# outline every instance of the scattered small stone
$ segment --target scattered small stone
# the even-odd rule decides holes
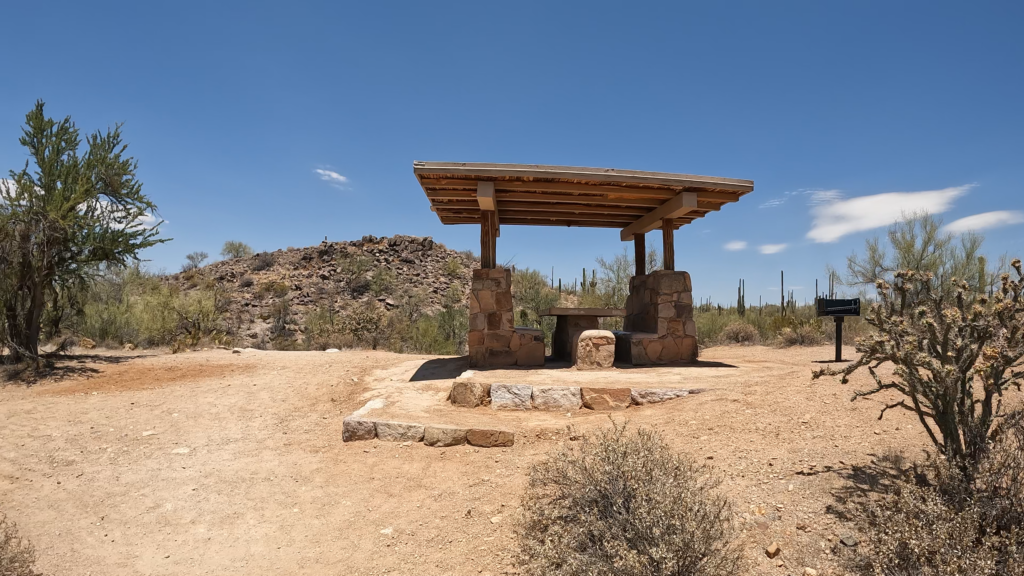
[[[494,524],[500,523],[502,521],[502,517],[503,516],[500,515],[493,517],[490,520],[491,523]]]
[[[242,353],[242,349],[238,348],[231,349],[233,354],[240,354]]]
[[[858,545],[859,541],[854,535],[850,534],[845,534],[840,537],[840,543],[848,547],[854,547]]]
[[[184,447],[180,447],[182,448],[177,448],[172,450],[171,453],[176,454],[186,454],[190,452],[190,448]]]
[[[380,531],[381,534],[386,535],[390,535],[394,532],[392,527],[388,527],[381,530]]]
[[[817,576],[818,574],[817,570],[814,569],[809,567],[805,567],[804,570],[804,576]]]
[[[336,348],[330,348],[325,350],[325,353],[336,353],[340,352],[340,350]]]
[[[157,434],[157,432],[153,430],[147,430],[149,431],[144,431],[142,434],[143,437]]]
[[[781,548],[779,544],[775,542],[773,542],[766,548],[765,552],[768,558],[773,559],[777,557],[781,552]]]

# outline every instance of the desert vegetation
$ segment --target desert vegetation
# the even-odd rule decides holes
[[[35,569],[36,555],[35,549],[30,543],[20,536],[16,525],[7,518],[4,514],[0,512],[0,575],[7,576],[43,576]]]
[[[581,435],[574,444],[568,444],[532,468],[522,504],[522,518],[517,530],[522,569],[529,575],[592,576],[714,576],[736,574],[741,565],[739,551],[733,546],[732,507],[728,500],[717,492],[719,481],[711,469],[695,463],[670,449],[656,432],[646,429],[628,430],[624,424],[619,424],[595,433]]]

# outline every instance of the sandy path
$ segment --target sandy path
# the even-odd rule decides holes
[[[453,378],[466,369],[460,360],[382,353],[230,352],[218,350],[180,355],[143,356],[120,362],[89,360],[80,366],[90,372],[61,382],[0,388],[0,506],[40,548],[40,568],[59,574],[497,574],[511,571],[510,523],[530,465],[564,440],[567,423],[585,428],[607,425],[607,414],[496,413],[487,408],[459,409],[442,403]],[[805,565],[829,570],[834,564],[829,539],[843,530],[826,510],[847,486],[851,465],[866,464],[888,449],[903,449],[914,455],[927,444],[909,414],[892,413],[878,423],[879,401],[848,402],[851,390],[832,381],[810,382],[814,360],[829,357],[829,348],[722,347],[704,351],[705,366],[618,371],[598,375],[571,370],[481,371],[473,378],[538,383],[600,382],[630,386],[652,384],[708,388],[704,394],[624,412],[633,425],[658,426],[672,445],[716,467],[725,477],[725,490],[734,498],[753,573],[785,574]],[[376,397],[387,403],[370,416],[417,422],[500,426],[517,432],[517,444],[511,449],[433,448],[376,442],[340,443],[342,418]],[[773,539],[782,543],[787,567],[779,569],[761,553]]]

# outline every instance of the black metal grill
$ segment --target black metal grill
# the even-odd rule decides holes
[[[849,317],[860,316],[860,302],[859,298],[847,299],[831,299],[819,298],[816,302],[817,317],[833,317],[836,327],[835,350],[835,362],[842,362],[842,328],[845,317]]]
[[[860,302],[859,298],[847,299],[827,299],[819,298],[817,301],[817,316],[822,317],[833,317],[860,316]]]

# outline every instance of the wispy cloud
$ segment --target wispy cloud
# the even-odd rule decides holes
[[[834,242],[847,235],[890,225],[908,214],[926,211],[933,214],[945,212],[952,207],[954,201],[968,192],[974,185],[966,185],[938,190],[913,192],[893,192],[834,201],[812,207],[813,223],[806,237],[818,243]]]
[[[772,208],[777,207],[785,203],[788,198],[787,196],[782,196],[775,198],[771,199],[761,204],[758,208]]]
[[[834,202],[842,199],[844,196],[842,192],[838,190],[808,190],[803,193],[810,196],[807,203],[811,206],[817,206]]]
[[[730,251],[738,251],[746,249],[748,245],[747,241],[736,240],[726,243],[723,247],[724,249]]]
[[[338,188],[344,188],[344,185],[348,182],[348,178],[334,171],[326,169],[314,169],[314,172],[318,174],[321,180],[325,181]]]
[[[788,244],[782,243],[780,244],[767,244],[761,245],[758,249],[760,253],[765,254],[774,254],[779,253],[785,250],[788,246]]]
[[[1024,222],[1024,212],[1018,211],[1009,211],[1005,210],[982,213],[958,219],[943,227],[943,231],[958,234],[970,231],[979,232],[988,229],[1017,224]]]

